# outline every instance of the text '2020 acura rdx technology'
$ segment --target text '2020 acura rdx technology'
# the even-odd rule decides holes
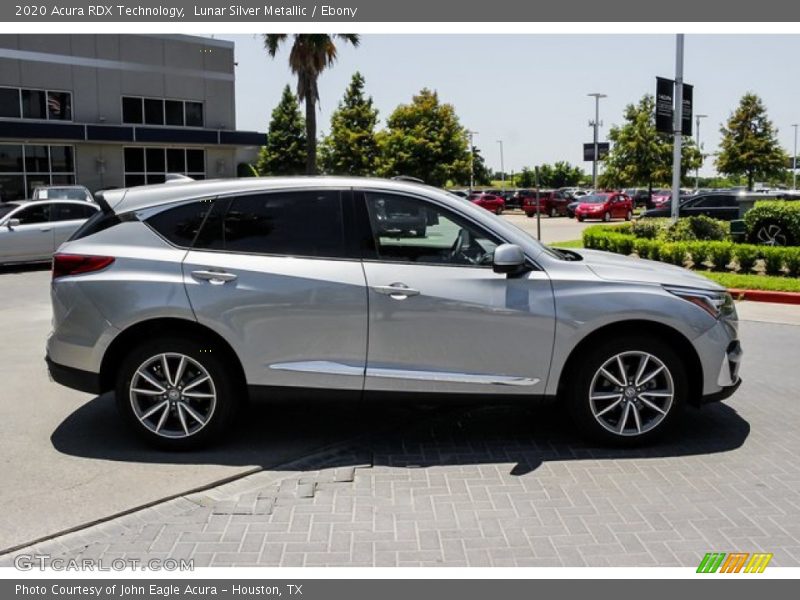
[[[724,399],[738,389],[740,351],[734,302],[722,287],[682,268],[590,250],[556,250],[541,244],[515,226],[464,199],[427,186],[396,181],[310,177],[189,182],[107,191],[97,197],[102,210],[60,247],[53,260],[53,330],[47,342],[47,361],[54,381],[90,393],[113,391],[123,416],[145,439],[170,448],[195,447],[227,431],[238,406],[248,397],[276,398],[295,393],[409,400],[420,396],[492,402],[556,399],[566,405],[580,431],[602,441],[630,444],[649,440],[671,426],[685,405]],[[409,214],[425,226],[408,226]]]

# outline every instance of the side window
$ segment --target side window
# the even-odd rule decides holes
[[[50,222],[50,204],[41,204],[33,206],[24,208],[15,214],[12,218],[19,219],[21,225],[37,224]]]
[[[214,204],[208,200],[199,200],[162,211],[146,220],[147,224],[163,237],[176,246],[187,248],[192,246],[196,236],[208,213]]]
[[[292,256],[340,258],[348,256],[345,242],[342,201],[340,191],[310,191],[282,192],[235,197],[229,200],[218,201],[194,247],[242,253],[272,254]]]
[[[76,204],[54,204],[53,208],[51,221],[62,221],[88,219],[90,217],[97,211],[91,206]]]
[[[491,265],[493,254],[499,242],[463,219],[438,206],[413,197],[369,192],[365,194],[371,227],[379,260],[385,261],[453,265]]]

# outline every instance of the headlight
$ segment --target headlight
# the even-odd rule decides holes
[[[728,292],[676,287],[664,286],[667,291],[698,306],[716,319],[722,317],[730,317],[735,315],[735,305],[732,297]]]

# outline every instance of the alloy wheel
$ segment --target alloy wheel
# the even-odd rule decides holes
[[[130,383],[129,396],[134,415],[147,430],[161,437],[173,439],[189,437],[199,432],[210,422],[217,405],[217,391],[209,372],[195,359],[180,353],[163,353],[148,358],[136,369]]]
[[[780,226],[776,224],[769,224],[761,227],[758,231],[756,236],[759,244],[773,246],[783,246],[787,245],[787,237]]]
[[[617,354],[606,361],[596,372],[589,388],[589,403],[592,414],[597,422],[605,429],[619,436],[638,436],[656,428],[666,417],[673,405],[675,388],[672,375],[666,365],[654,355],[643,351],[628,351]]]

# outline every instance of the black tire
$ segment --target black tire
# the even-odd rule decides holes
[[[631,221],[632,219],[632,210],[631,212],[630,210],[626,212],[625,220],[627,221]]]
[[[415,230],[415,237],[420,238],[424,238],[426,235],[427,228],[428,227],[424,226]]]
[[[549,217],[552,218],[557,217],[558,215],[556,207],[551,207],[549,211]]]
[[[689,392],[687,369],[683,359],[667,344],[657,339],[641,335],[627,335],[594,345],[585,353],[567,375],[569,383],[565,390],[565,398],[569,411],[576,426],[583,435],[592,440],[609,445],[628,447],[650,443],[669,431],[680,418]],[[661,362],[665,368],[653,381],[654,386],[661,385],[661,381],[667,381],[667,373],[672,383],[673,395],[672,400],[663,417],[642,404],[638,397],[630,402],[637,405],[642,410],[635,410],[642,420],[648,415],[661,419],[651,429],[638,433],[631,431],[624,435],[612,431],[600,423],[592,411],[590,395],[596,374],[602,383],[611,383],[598,374],[602,366],[616,355],[628,352],[645,352]],[[623,402],[619,407],[619,413],[615,413],[616,408],[608,412],[606,419],[617,418],[617,425],[622,421]],[[629,377],[635,377],[635,358],[631,358],[628,373]],[[598,412],[603,409],[598,404]],[[611,374],[618,374],[618,369]],[[614,400],[606,400],[610,404]]]
[[[525,213],[527,218],[532,218],[534,217],[534,213],[532,212],[527,212]]]
[[[603,220],[604,222],[608,222],[611,220],[611,216],[609,212],[605,212],[603,216]]]
[[[503,209],[499,207],[495,210],[495,214],[497,215],[501,215],[503,211]]]
[[[240,405],[245,398],[244,382],[234,380],[232,374],[237,372],[219,349],[212,348],[205,342],[186,337],[169,336],[142,342],[131,349],[122,361],[118,371],[115,389],[116,404],[123,418],[138,436],[151,445],[168,450],[189,450],[203,447],[220,438],[229,431]],[[136,415],[131,384],[137,369],[152,358],[165,353],[184,355],[203,367],[210,378],[216,397],[214,406],[206,422],[199,429],[184,437],[166,437],[147,428]],[[176,413],[173,409],[168,418],[170,422],[174,421]],[[187,377],[191,375],[187,366]],[[197,423],[190,420],[196,428]],[[163,400],[156,398],[155,403]]]
[[[753,244],[779,246],[790,246],[795,245],[795,241],[789,229],[786,224],[778,220],[769,218],[759,220],[753,227],[749,236],[749,242]]]
[[[579,222],[583,222],[584,221],[584,217],[580,216],[578,216],[577,219]]]

